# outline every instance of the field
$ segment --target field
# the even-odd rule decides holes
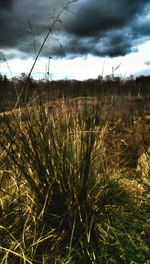
[[[150,114],[149,93],[147,84],[143,87],[131,80],[124,84],[118,80],[101,83],[100,81],[76,82],[67,81],[46,83],[30,83],[30,87],[25,87],[25,83],[22,79],[15,84],[7,80],[1,81],[0,132],[0,263],[5,264],[34,264],[38,263],[45,264],[107,264],[150,264]]]

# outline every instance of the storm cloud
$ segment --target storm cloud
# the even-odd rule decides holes
[[[0,9],[4,8],[2,9],[8,9],[12,8],[13,4],[13,0],[0,0]]]
[[[112,57],[123,56],[132,52],[136,52],[136,47],[137,43],[142,43],[144,38],[150,39],[149,35],[150,29],[150,7],[149,0],[91,0],[79,0],[70,5],[70,12],[65,10],[61,18],[63,23],[58,23],[54,29],[43,50],[42,55],[43,56],[65,57],[72,58],[79,56],[86,56],[90,54],[96,56],[103,57],[107,56]],[[17,54],[22,54],[22,57],[34,56],[34,54],[39,48],[51,24],[54,20],[54,16],[60,11],[67,2],[66,0],[35,0],[28,0],[24,1],[18,0],[0,0],[0,50],[10,50],[10,56],[11,58]]]

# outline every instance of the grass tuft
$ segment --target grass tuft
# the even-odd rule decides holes
[[[137,172],[135,166],[129,160],[136,153],[136,161],[140,152],[138,144],[143,148],[143,135],[139,126],[138,131],[133,124],[118,123],[118,119],[112,122],[105,122],[107,107],[102,103],[101,98],[80,98],[76,99],[64,99],[54,102],[51,108],[42,103],[32,106],[23,108],[17,117],[14,111],[9,115],[3,114],[0,145],[1,149],[0,174],[0,257],[1,263],[89,263],[146,263],[150,257],[149,226],[150,228],[149,197],[144,181]],[[134,149],[130,138],[138,134],[138,143],[134,142]]]

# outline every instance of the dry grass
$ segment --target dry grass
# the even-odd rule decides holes
[[[128,107],[124,111],[120,110],[122,99],[125,105],[124,98],[118,98],[120,102],[107,98],[90,97],[88,98],[63,99],[43,104],[42,102],[12,111],[1,116],[1,132],[0,195],[0,240],[1,263],[115,263],[146,263],[149,259],[150,253],[149,249],[150,243],[149,238],[150,218],[149,209],[150,205],[149,186],[144,178],[148,179],[149,158],[148,151],[143,154],[150,142],[149,124],[144,119],[134,122],[134,113],[131,117],[131,105],[127,102]],[[142,176],[146,169],[146,176]],[[133,112],[137,110],[132,108]]]

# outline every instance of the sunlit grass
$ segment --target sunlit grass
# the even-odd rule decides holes
[[[1,148],[0,179],[0,259],[1,263],[71,263],[146,263],[150,258],[149,241],[150,218],[148,186],[142,178],[137,169],[138,160],[145,147],[144,143],[149,141],[149,135],[147,126],[129,122],[122,116],[118,117],[118,113],[111,121],[112,110],[114,106],[109,102],[102,103],[101,98],[80,98],[78,99],[64,99],[54,102],[49,106],[41,102],[36,106],[22,108],[21,112],[17,115],[16,110],[8,115],[4,113],[0,121],[2,125],[0,143]]]

